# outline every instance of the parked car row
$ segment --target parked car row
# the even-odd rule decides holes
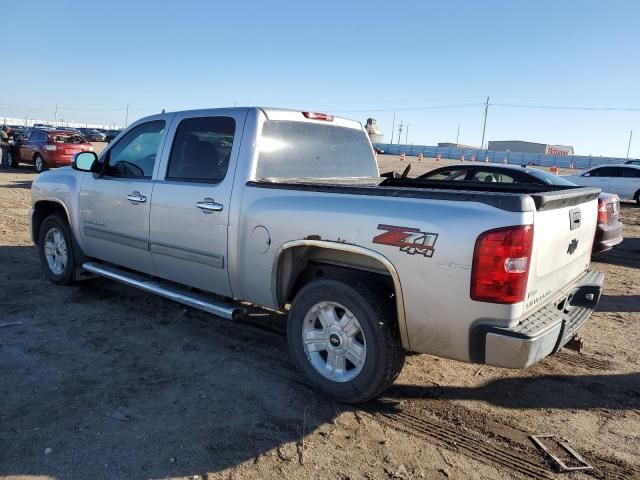
[[[28,163],[34,165],[37,172],[43,172],[49,168],[70,165],[74,154],[85,151],[93,151],[93,146],[81,133],[75,130],[68,130],[57,128],[36,127],[29,129],[12,142],[9,149],[10,153],[9,166],[14,167],[21,163]]]
[[[50,168],[70,165],[73,154],[84,151],[93,151],[93,147],[90,142],[110,142],[119,134],[121,130],[101,130],[86,128],[58,127],[42,124],[37,124],[32,127],[8,126],[10,138],[9,145],[9,158],[2,161],[5,165],[14,167],[21,163],[33,164],[39,173]]]
[[[606,251],[621,243],[623,239],[622,235],[623,223],[619,220],[620,202],[619,195],[625,198],[637,197],[638,193],[632,188],[640,189],[640,167],[612,166],[594,168],[581,174],[566,176],[558,176],[545,171],[533,168],[499,164],[457,165],[435,169],[416,178],[420,180],[439,181],[454,181],[503,184],[507,187],[514,184],[572,186],[591,186],[600,187],[603,191],[598,198],[598,204],[597,225],[592,252],[596,253]],[[624,174],[629,176],[619,178],[628,179],[635,179],[635,187],[628,182],[631,186],[627,188],[626,182],[624,188],[613,181],[604,180],[611,177],[600,176],[600,173]],[[595,178],[602,179],[599,183],[591,180]],[[625,172],[628,167],[632,172]],[[602,171],[606,168],[611,170]]]

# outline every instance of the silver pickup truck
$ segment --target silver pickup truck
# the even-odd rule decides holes
[[[94,152],[77,153],[72,166],[40,174],[32,184],[31,232],[48,279],[63,286],[88,276],[100,275],[230,319],[242,314],[241,300],[288,313],[288,342],[292,361],[313,387],[343,402],[362,402],[381,394],[399,374],[407,351],[508,368],[524,368],[562,348],[590,316],[600,297],[604,275],[588,269],[596,224],[598,188],[439,182],[380,177],[370,140],[360,123],[326,114],[266,108],[232,108],[163,113],[139,120],[121,133],[98,157]]]

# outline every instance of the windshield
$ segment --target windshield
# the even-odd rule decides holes
[[[535,177],[545,183],[549,185],[568,186],[576,186],[576,184],[554,174],[545,171],[534,169],[530,169],[532,170],[527,170],[527,173]]]
[[[256,178],[333,178],[378,177],[378,171],[376,162],[368,136],[363,130],[316,123],[288,121],[266,121],[263,127],[262,136],[259,143],[259,153]]]

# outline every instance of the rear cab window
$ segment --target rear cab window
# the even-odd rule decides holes
[[[236,127],[236,121],[231,117],[223,116],[190,118],[182,120],[177,128],[170,154],[166,180],[209,183],[219,183],[225,178],[229,165]]]
[[[379,177],[378,168],[368,136],[364,130],[321,123],[304,122],[284,120],[268,120],[264,123],[259,145],[259,153],[256,174],[256,179],[317,179]]]

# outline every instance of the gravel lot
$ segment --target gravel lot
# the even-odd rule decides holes
[[[622,245],[594,260],[593,266],[607,275],[601,306],[583,331],[586,346],[581,354],[565,350],[525,371],[514,371],[455,362],[424,355],[410,355],[403,373],[384,399],[356,409],[337,404],[310,391],[289,364],[284,335],[284,318],[258,310],[235,324],[99,278],[73,287],[57,287],[45,281],[26,228],[33,170],[26,167],[0,171],[0,216],[0,478],[125,478],[272,478],[399,479],[640,478],[640,281],[640,209],[630,202],[621,206],[626,238]],[[595,473],[557,474],[528,438],[528,434],[553,433],[562,436],[595,467]],[[404,168],[404,164],[394,157],[380,156],[381,171]],[[446,162],[412,160],[415,174]]]

